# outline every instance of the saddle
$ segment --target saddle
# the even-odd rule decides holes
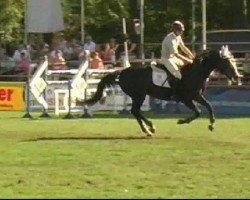
[[[173,93],[172,92],[172,96],[170,98],[175,101],[178,102],[180,101],[179,97],[177,93],[177,89],[179,86],[180,81],[169,72],[163,64],[157,64],[155,65],[151,65],[152,71],[152,78],[153,84],[157,85],[158,86],[167,88],[171,88]]]
[[[172,88],[175,82],[176,82],[176,78],[169,72],[163,64],[157,63],[157,65],[151,65],[152,71],[152,79],[154,84],[158,86],[169,88]]]

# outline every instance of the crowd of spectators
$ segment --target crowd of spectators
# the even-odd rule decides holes
[[[49,63],[49,69],[57,70],[73,68],[78,67],[81,62],[87,59],[90,61],[90,68],[101,69],[118,67],[122,66],[120,64],[124,56],[124,44],[117,42],[116,38],[111,38],[104,43],[100,44],[97,44],[90,35],[86,35],[84,42],[81,42],[74,39],[66,39],[63,33],[60,33],[53,38],[51,43],[49,44],[45,42],[38,42],[34,41],[26,45],[22,44],[19,45],[12,54],[7,52],[3,45],[0,44],[0,72],[4,71],[7,73],[11,71],[13,75],[14,74],[22,74],[33,73],[37,65],[47,56]],[[128,50],[130,58],[137,58],[137,44],[132,42],[128,38]]]

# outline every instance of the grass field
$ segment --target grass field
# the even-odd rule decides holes
[[[140,131],[137,122],[133,119],[110,113],[96,113],[94,119],[65,120],[56,118],[27,120],[21,118],[24,113],[16,112],[0,112],[0,198],[250,198],[250,118],[217,118],[216,128],[213,133],[207,129],[208,121],[205,117],[187,125],[176,125],[177,118],[184,116],[172,116],[147,114],[157,127],[157,134],[152,138],[146,138]]]

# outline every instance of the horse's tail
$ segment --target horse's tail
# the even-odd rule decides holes
[[[85,105],[92,105],[99,101],[102,98],[103,92],[105,88],[105,87],[113,85],[116,83],[116,78],[120,75],[121,71],[116,71],[114,72],[109,74],[102,78],[100,82],[98,83],[97,90],[93,96],[89,99],[84,100],[82,103]]]

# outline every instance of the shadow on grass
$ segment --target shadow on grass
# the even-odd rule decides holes
[[[109,141],[114,140],[148,140],[152,139],[161,140],[171,139],[171,137],[167,136],[162,137],[158,137],[138,136],[90,136],[74,137],[70,136],[72,137],[41,137],[27,140],[23,140],[23,142],[32,142],[47,141],[51,141],[68,140],[102,140],[106,141],[105,140]]]
[[[188,117],[192,115],[192,113],[178,113],[180,114],[172,113],[161,112],[147,111],[142,111],[142,114],[146,117],[150,119],[180,119]],[[93,117],[91,118],[87,118],[88,119],[134,119],[133,115],[129,113],[121,114],[123,113],[115,113],[111,111],[93,111],[92,113]],[[30,119],[28,119],[22,118],[22,115],[10,116],[8,115],[0,118],[0,119],[4,118],[5,119],[22,119],[26,121],[46,120],[63,120],[66,115],[67,114],[63,114],[59,117],[54,115],[54,113],[49,113],[51,117],[52,118],[40,118],[41,113],[37,112],[35,112],[31,113],[34,118]],[[217,114],[215,113],[216,120],[217,119],[242,119],[249,118],[250,116],[246,115],[227,115]],[[77,114],[73,113],[74,119],[74,120],[78,120],[80,119],[85,120],[87,119],[81,117],[81,114]],[[202,119],[208,119],[209,117],[207,112],[203,112],[201,116]]]
[[[146,117],[152,119],[180,119],[188,117],[189,117],[194,114],[192,113],[182,113],[178,114],[172,113],[158,113],[150,111],[142,111],[142,114]],[[103,112],[97,111],[99,112],[93,112],[93,119],[110,118],[123,118],[134,119],[134,117],[131,113],[127,114],[113,113],[109,111]],[[216,114],[215,112],[215,118],[218,119],[227,119],[240,118],[244,119],[245,118],[249,118],[250,116],[244,115],[228,115]],[[208,113],[204,112],[203,111],[200,118],[209,119],[209,117]]]

